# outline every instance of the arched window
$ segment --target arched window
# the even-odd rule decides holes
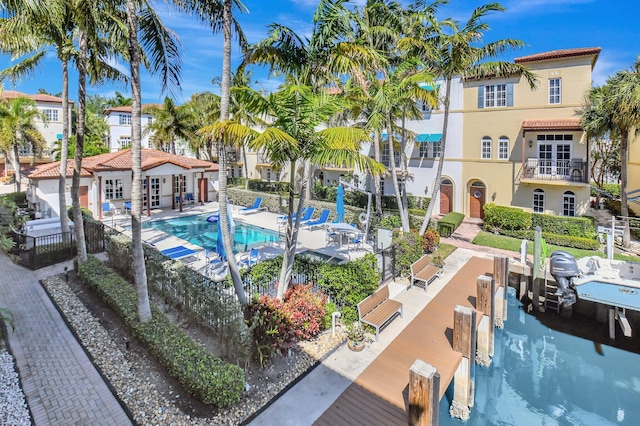
[[[491,159],[492,154],[491,152],[492,144],[492,140],[490,137],[486,136],[482,138],[481,149],[481,158],[484,159]]]
[[[576,202],[574,193],[570,191],[566,191],[563,195],[563,199],[562,214],[564,216],[575,216],[575,204]]]
[[[545,194],[543,190],[538,188],[534,190],[533,195],[533,200],[532,209],[534,213],[544,213],[545,209]]]
[[[499,139],[499,146],[498,159],[503,160],[507,160],[509,156],[509,139],[505,136],[501,136]]]

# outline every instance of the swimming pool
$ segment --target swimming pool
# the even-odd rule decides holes
[[[640,355],[604,345],[599,346],[592,341],[560,332],[547,327],[532,315],[525,314],[513,291],[509,291],[508,319],[504,329],[495,329],[495,354],[490,368],[475,366],[475,404],[471,411],[471,417],[465,423],[448,415],[453,393],[451,385],[440,404],[439,425],[636,425],[640,424]]]
[[[154,228],[187,241],[195,245],[211,250],[215,251],[216,243],[218,236],[218,227],[217,223],[210,223],[205,220],[211,213],[197,215],[147,222],[143,224],[143,228]],[[235,227],[233,251],[238,253],[247,251],[254,247],[260,246],[272,242],[276,242],[280,240],[278,232],[272,231],[258,227],[236,222]]]

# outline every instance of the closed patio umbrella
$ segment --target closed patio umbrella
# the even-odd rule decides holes
[[[336,222],[340,223],[344,222],[344,189],[342,185],[339,185],[337,189],[336,200],[336,211],[337,217]]]

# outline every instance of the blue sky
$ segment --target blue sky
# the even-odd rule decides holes
[[[594,84],[600,84],[617,71],[630,67],[640,53],[640,30],[636,20],[640,13],[640,2],[615,0],[505,0],[500,3],[506,8],[506,12],[493,14],[486,20],[491,30],[485,34],[485,42],[505,38],[519,39],[528,44],[525,48],[508,54],[502,59],[511,60],[516,57],[553,50],[582,47],[601,47],[602,50],[593,73]],[[201,25],[198,21],[168,9],[163,2],[158,2],[158,8],[166,25],[178,34],[183,45],[182,90],[177,96],[178,103],[187,100],[191,94],[206,90],[218,92],[218,88],[210,83],[211,79],[221,74],[222,38]],[[251,13],[237,16],[250,43],[255,43],[266,36],[268,23],[276,22],[290,27],[302,35],[309,35],[313,26],[311,21],[318,0],[244,0]],[[13,86],[7,81],[3,87],[30,94],[36,93],[40,87],[54,94],[61,91],[60,65],[52,51],[45,63],[31,78]],[[442,6],[438,15],[440,19],[450,17],[459,21],[466,21],[474,7],[488,2],[471,0],[451,0],[449,4]],[[143,72],[142,92],[143,102],[160,103],[164,97],[157,78]],[[278,79],[269,78],[266,69],[254,67],[253,71],[257,88],[273,89],[279,84]],[[112,97],[116,90],[126,94],[130,92],[128,86],[107,83],[100,86],[88,88],[88,93]],[[72,99],[77,99],[77,74],[71,73],[70,94]],[[240,61],[239,47],[234,43],[232,67]],[[9,56],[0,56],[0,67],[4,68],[10,65]],[[365,0],[356,0],[355,4],[362,4]]]

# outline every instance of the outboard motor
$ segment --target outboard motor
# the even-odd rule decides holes
[[[558,285],[558,290],[556,294],[562,296],[562,307],[568,307],[572,305],[576,302],[576,295],[572,280],[574,277],[578,277],[580,273],[575,257],[569,253],[561,250],[552,252],[550,259],[550,273],[554,278]]]

